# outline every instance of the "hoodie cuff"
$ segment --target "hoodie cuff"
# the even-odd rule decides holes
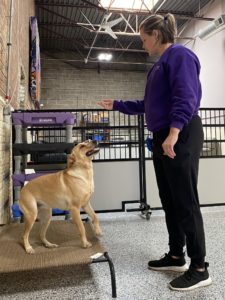
[[[170,125],[170,127],[174,127],[180,129],[178,130],[182,130],[184,126],[184,123],[182,122],[177,121],[173,121]]]
[[[119,109],[119,101],[118,100],[114,100],[113,105],[113,110],[118,111]]]

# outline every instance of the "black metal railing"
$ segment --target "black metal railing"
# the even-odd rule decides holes
[[[146,218],[150,208],[147,204],[146,195],[146,176],[145,163],[146,159],[152,159],[152,154],[145,145],[145,139],[152,135],[147,129],[143,115],[132,116],[113,111],[109,111],[98,109],[72,109],[68,110],[47,110],[39,112],[71,112],[74,116],[75,122],[72,128],[72,141],[68,143],[68,132],[66,126],[28,126],[24,132],[26,143],[19,145],[19,149],[13,149],[14,155],[18,155],[16,151],[23,152],[25,157],[23,164],[25,165],[39,166],[36,170],[38,171],[42,170],[40,164],[48,165],[43,170],[50,170],[50,164],[65,164],[67,160],[68,148],[79,142],[89,139],[93,139],[99,141],[100,150],[99,154],[95,157],[95,162],[110,161],[138,161],[139,171],[140,196],[141,210],[146,211]],[[218,158],[225,157],[225,108],[202,108],[199,113],[202,119],[204,134],[204,144],[201,156],[203,158]],[[45,148],[39,145],[30,152],[26,144],[49,144],[48,146],[51,151],[45,152],[33,150]],[[23,111],[27,113],[38,112],[39,111]],[[15,142],[15,133],[12,141]],[[60,146],[66,145],[65,149]]]
[[[210,157],[212,158],[225,157],[225,109],[223,108],[204,108],[200,109],[200,115],[202,120],[204,132],[204,141],[203,150],[201,156],[202,157]]]
[[[146,140],[151,134],[147,129],[146,125],[142,128],[143,132],[139,132],[143,116],[125,115],[121,113],[113,111],[109,111],[98,109],[71,109],[69,110],[61,110],[65,112],[72,112],[75,117],[75,122],[72,134],[73,142],[77,143],[87,139],[94,139],[98,141],[101,148],[99,154],[95,157],[95,161],[122,160],[139,160],[140,148],[141,139]],[[218,157],[225,157],[225,108],[201,108],[199,113],[202,120],[204,132],[204,144],[201,156],[202,158],[209,157],[217,158]],[[66,141],[66,129],[62,127],[31,127],[27,130],[29,135],[28,139],[28,143],[62,143]],[[152,153],[145,147],[141,154],[147,159],[152,159]],[[59,110],[48,110],[46,112],[61,111]],[[52,156],[50,161],[52,161]]]

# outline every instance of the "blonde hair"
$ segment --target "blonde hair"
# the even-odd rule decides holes
[[[153,30],[158,30],[161,41],[162,44],[169,43],[174,43],[177,32],[177,28],[175,19],[173,15],[169,13],[163,16],[161,15],[152,15],[146,19],[141,23],[139,28],[140,30],[142,29],[146,34],[151,35],[152,35]]]

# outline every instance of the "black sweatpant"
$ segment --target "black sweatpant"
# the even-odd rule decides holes
[[[203,143],[203,132],[201,120],[199,116],[194,116],[191,120],[188,125],[183,128],[179,134],[178,140],[174,148],[176,156],[173,160],[163,154],[162,144],[169,133],[169,128],[158,131],[153,134],[153,160],[160,197],[165,214],[166,221],[169,237],[169,242],[170,254],[176,256],[181,256],[183,253],[183,248],[186,243],[187,253],[191,260],[192,267],[204,267],[204,261],[206,253],[205,246],[205,239],[203,223],[199,202],[197,187],[198,176],[199,158]]]

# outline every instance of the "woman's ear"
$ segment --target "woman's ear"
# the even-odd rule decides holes
[[[152,31],[152,35],[155,37],[156,41],[159,41],[159,31],[155,29]]]
[[[159,34],[158,30],[154,29],[152,31],[152,35],[156,38],[158,38]]]

